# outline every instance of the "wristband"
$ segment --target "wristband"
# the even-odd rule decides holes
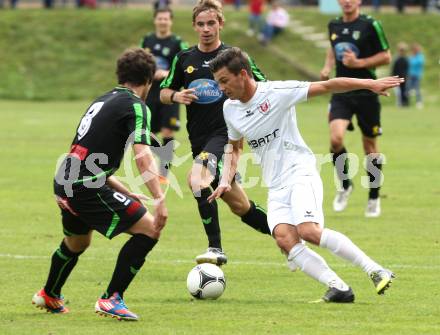
[[[171,104],[172,103],[176,102],[172,99],[174,99],[174,95],[178,92],[177,91],[173,91],[170,97]]]

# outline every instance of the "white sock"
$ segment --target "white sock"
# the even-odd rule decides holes
[[[346,236],[341,233],[326,228],[323,230],[320,242],[320,247],[327,248],[334,254],[346,260],[347,260],[353,264],[362,268],[362,270],[369,274],[373,271],[383,269],[380,265],[375,262],[369,257]]]
[[[334,287],[340,290],[345,291],[349,289],[348,285],[333,271],[329,267],[326,262],[322,257],[312,250],[308,248],[304,245],[300,243],[298,243],[291,249],[288,255],[288,263],[294,262],[303,272],[320,282],[329,287]]]

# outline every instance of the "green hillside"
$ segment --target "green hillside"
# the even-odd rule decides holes
[[[111,9],[95,11],[61,9],[52,11],[36,10],[5,11],[1,12],[0,30],[0,98],[15,99],[55,99],[59,100],[92,98],[114,84],[114,63],[117,56],[128,46],[137,45],[141,37],[147,32],[152,30],[151,13],[150,8],[144,9]],[[398,16],[390,14],[380,15],[392,46],[401,40],[418,41],[425,47],[427,58],[427,66],[425,87],[432,95],[430,102],[436,102],[435,91],[438,90],[439,70],[440,40],[435,38],[439,25],[437,15],[418,15]],[[277,56],[271,48],[262,48],[254,38],[249,38],[243,33],[247,27],[247,11],[237,12],[228,10],[226,14],[227,22],[223,34],[223,40],[228,44],[240,46],[249,52],[263,71],[272,79],[303,78],[283,59]],[[312,42],[304,42],[299,36],[287,31],[285,37],[276,39],[273,44],[302,66],[318,73],[323,61],[324,51],[313,46]],[[174,30],[190,43],[196,43],[196,37],[191,25],[191,11],[187,9],[177,10]],[[317,31],[324,31],[329,18],[310,10],[294,9],[291,12],[295,18],[317,27]],[[402,19],[405,19],[405,29],[402,29]]]

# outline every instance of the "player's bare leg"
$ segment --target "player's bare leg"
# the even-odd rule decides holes
[[[352,183],[348,176],[348,159],[346,150],[343,143],[346,131],[350,123],[350,120],[340,119],[335,119],[331,121],[329,126],[330,130],[330,149],[333,156],[333,161],[339,181],[341,182],[341,186],[337,192],[333,202],[333,209],[337,212],[343,211],[347,206],[349,197],[353,189]]]

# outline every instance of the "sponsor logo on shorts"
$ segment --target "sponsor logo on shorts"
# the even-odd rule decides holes
[[[306,217],[313,218],[314,216],[312,212],[313,211],[305,211],[305,213],[304,217]]]

